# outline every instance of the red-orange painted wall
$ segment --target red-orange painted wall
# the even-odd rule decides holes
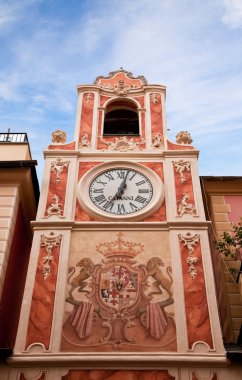
[[[71,370],[66,376],[62,377],[62,380],[103,380],[162,380],[175,380],[175,378],[169,374],[167,370],[146,370],[142,371],[138,370],[134,371],[130,370],[89,370],[91,371],[83,370]]]

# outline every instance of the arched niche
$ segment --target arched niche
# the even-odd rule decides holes
[[[105,112],[104,124],[103,131],[103,136],[139,136],[140,134],[139,121],[139,117],[137,109],[137,104],[133,101],[129,99],[125,99],[121,100],[119,99],[111,102],[107,104]]]

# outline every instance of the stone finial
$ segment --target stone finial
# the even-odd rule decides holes
[[[57,130],[52,133],[52,142],[55,143],[64,144],[66,141],[66,132],[59,130]]]
[[[191,144],[193,141],[189,132],[187,131],[180,131],[176,136],[176,142],[179,144]]]

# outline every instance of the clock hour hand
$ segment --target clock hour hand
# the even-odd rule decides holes
[[[129,171],[128,169],[125,177],[121,183],[119,187],[117,192],[112,199],[113,200],[117,199],[117,198],[122,196],[125,189],[127,185],[126,184],[127,178]]]

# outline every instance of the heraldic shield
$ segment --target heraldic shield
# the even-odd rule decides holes
[[[136,256],[144,250],[144,245],[123,240],[123,233],[117,233],[117,240],[98,244],[96,250],[106,257],[95,264],[90,257],[85,257],[79,260],[74,267],[69,267],[68,288],[68,296],[65,300],[68,304],[68,310],[63,328],[62,345],[62,351],[74,350],[91,351],[110,351],[114,350],[127,351],[158,351],[163,350],[176,351],[176,335],[174,318],[171,307],[174,302],[171,289],[172,281],[171,268],[167,265],[165,277],[161,268],[165,265],[159,257],[152,257],[145,263],[139,263],[135,260]]]
[[[118,311],[125,309],[127,309],[132,306],[137,302],[139,293],[138,281],[138,277],[139,273],[130,270],[127,266],[121,265],[111,265],[108,270],[98,269],[99,273],[99,293],[100,301],[104,304],[103,307],[113,308]]]

